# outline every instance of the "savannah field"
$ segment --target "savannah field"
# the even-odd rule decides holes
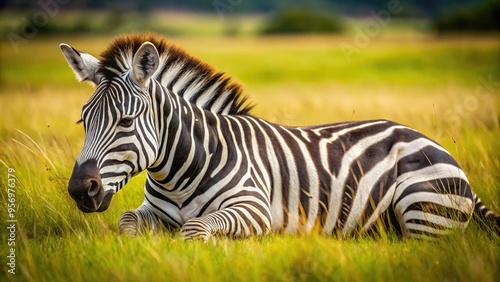
[[[1,281],[470,281],[497,281],[500,276],[500,237],[472,222],[465,232],[437,242],[401,240],[389,234],[380,238],[341,239],[316,235],[298,236],[274,234],[266,237],[235,241],[221,238],[209,243],[181,241],[177,233],[149,233],[136,237],[119,236],[116,222],[123,211],[137,208],[142,202],[144,174],[135,178],[114,197],[110,209],[103,213],[83,214],[78,210],[65,189],[84,137],[83,126],[74,124],[80,117],[80,110],[93,92],[91,85],[77,83],[57,45],[63,41],[80,50],[97,55],[111,43],[112,35],[86,36],[52,35],[34,37],[16,53],[5,38],[0,44],[0,227]],[[243,83],[249,100],[255,105],[253,114],[271,121],[288,125],[308,125],[351,120],[388,118],[417,129],[440,143],[456,158],[467,174],[474,190],[490,208],[500,211],[500,57],[498,36],[460,36],[441,38],[417,30],[393,28],[375,37],[348,60],[338,46],[343,42],[353,44],[353,33],[335,36],[304,36],[258,37],[247,33],[236,37],[191,34],[171,37],[172,41]],[[15,246],[11,246],[7,206],[10,200],[8,186],[14,182],[15,198]],[[11,248],[15,248],[15,275],[7,272]]]

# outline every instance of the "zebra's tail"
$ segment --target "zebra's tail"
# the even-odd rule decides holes
[[[490,210],[481,202],[480,198],[474,195],[475,206],[474,210],[474,214],[475,220],[479,222],[484,227],[495,232],[500,236],[500,215]]]

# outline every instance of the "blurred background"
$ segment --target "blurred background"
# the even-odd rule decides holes
[[[120,1],[88,0],[41,0],[37,1],[19,0],[3,0],[0,5],[2,12],[1,30],[3,37],[10,32],[23,30],[30,23],[37,34],[113,34],[147,29],[171,35],[254,35],[274,33],[348,33],[356,23],[380,13],[393,19],[404,19],[393,25],[410,26],[418,30],[438,33],[461,32],[498,32],[500,17],[499,13],[500,0],[423,0],[419,1],[403,0],[316,0],[312,1],[296,0],[277,1],[219,0],[208,1],[198,0],[175,1],[171,0]],[[27,16],[27,21],[20,18]]]

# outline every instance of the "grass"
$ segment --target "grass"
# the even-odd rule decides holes
[[[117,220],[123,211],[136,208],[142,201],[144,174],[134,178],[114,199],[109,210],[100,214],[81,214],[67,193],[66,187],[75,159],[83,143],[83,128],[74,124],[79,118],[81,108],[93,91],[87,84],[77,84],[57,46],[62,41],[96,55],[106,47],[111,37],[36,37],[15,53],[7,42],[1,42],[0,139],[0,217],[2,228],[7,218],[7,167],[15,168],[17,233],[16,242],[16,276],[6,273],[7,233],[1,232],[2,268],[0,281],[152,281],[161,280],[184,281],[308,281],[312,280],[365,281],[495,281],[500,275],[500,237],[480,229],[474,222],[465,232],[435,243],[387,238],[378,240],[367,238],[345,240],[313,235],[301,237],[281,235],[232,241],[219,237],[216,243],[184,242],[176,234],[162,233],[133,238],[117,236]],[[500,210],[499,181],[500,177],[499,78],[499,44],[495,37],[437,39],[427,35],[401,36],[391,34],[376,38],[349,63],[337,45],[354,40],[350,35],[338,37],[287,37],[243,38],[181,37],[173,39],[192,53],[245,83],[248,96],[256,105],[254,114],[271,121],[291,125],[315,124],[356,119],[389,118],[413,127],[441,143],[458,161],[467,173],[474,190],[490,208]],[[491,77],[486,88],[477,88]]]
[[[220,238],[216,245],[196,242],[184,242],[164,236],[150,235],[143,237],[132,238],[113,236],[91,236],[80,234],[68,234],[68,235],[40,242],[31,242],[26,248],[42,248],[55,255],[48,258],[44,254],[36,253],[26,255],[33,263],[25,265],[25,272],[36,273],[38,281],[53,281],[53,277],[72,277],[74,281],[82,280],[91,281],[163,281],[167,276],[170,281],[237,281],[243,280],[256,281],[319,281],[332,280],[339,281],[396,280],[422,281],[429,277],[437,281],[453,280],[464,281],[492,281],[493,275],[498,274],[491,263],[497,258],[494,252],[484,253],[483,249],[490,248],[486,243],[492,238],[479,237],[480,242],[473,244],[463,237],[454,238],[452,243],[436,243],[409,241],[354,240],[346,241],[338,241],[323,237],[272,236],[235,241]],[[57,265],[57,276],[53,269]],[[443,252],[446,256],[435,254]]]

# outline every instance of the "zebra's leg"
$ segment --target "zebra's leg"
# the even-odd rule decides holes
[[[120,217],[118,222],[119,230],[120,234],[135,235],[139,234],[143,232],[148,229],[154,231],[158,231],[161,225],[159,220],[157,216],[149,209],[145,205],[141,205],[140,207],[135,210],[124,211]]]
[[[261,235],[269,233],[271,224],[271,217],[268,209],[262,210],[262,206],[257,206],[250,204],[240,204],[225,208],[204,216],[188,220],[181,228],[181,237],[187,240],[200,239],[206,243],[213,234],[220,234],[232,237],[247,237],[253,235]]]
[[[418,182],[406,187],[402,193],[396,193],[400,196],[394,198],[393,203],[393,208],[397,219],[400,225],[403,237],[407,237],[425,239],[432,239],[449,234],[453,230],[463,230],[467,225],[472,215],[474,207],[468,183],[462,180],[436,179],[437,180]]]

